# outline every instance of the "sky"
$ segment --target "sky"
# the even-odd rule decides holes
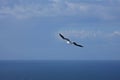
[[[0,60],[120,60],[120,0],[0,0]],[[58,36],[59,33],[61,33],[66,37],[84,46],[84,48],[82,48],[72,45],[68,44]]]

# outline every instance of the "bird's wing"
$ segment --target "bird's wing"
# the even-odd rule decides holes
[[[61,34],[59,32],[60,37],[65,40],[70,41],[70,39],[66,38]]]
[[[65,39],[65,37],[61,34],[59,32],[59,36],[63,39]]]
[[[83,46],[78,44],[75,42],[72,43],[75,45],[80,47],[84,47]]]

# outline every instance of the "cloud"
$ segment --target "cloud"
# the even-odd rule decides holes
[[[113,1],[115,0],[101,0],[101,2],[99,1],[95,2],[91,1],[92,2],[88,1],[89,2],[85,1],[80,1],[76,2],[72,0],[51,0],[47,2],[49,3],[45,3],[43,6],[41,2],[29,2],[29,1],[25,3],[23,2],[25,1],[18,0],[18,2],[11,5],[8,3],[12,3],[11,2],[6,0],[4,1],[0,1],[5,4],[4,5],[0,6],[0,16],[12,16],[18,18],[24,18],[35,17],[54,16],[79,16],[82,18],[80,19],[87,18],[95,18],[105,20],[113,20],[113,19],[115,20],[120,18],[119,13],[120,15],[120,8],[119,10],[120,4],[119,6],[120,2],[119,0]],[[8,5],[5,5],[6,4]]]
[[[116,36],[120,37],[120,31],[115,31],[111,33],[111,38],[112,36]]]
[[[106,31],[100,31],[86,30],[62,30],[64,31],[59,31],[59,33],[63,33],[65,36],[70,37],[78,38],[83,39],[99,39],[97,38],[106,39],[111,39],[115,37],[116,37],[120,38],[120,31],[114,31],[110,32]]]

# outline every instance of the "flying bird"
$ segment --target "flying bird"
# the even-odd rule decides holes
[[[78,44],[75,42],[73,42],[69,39],[65,37],[60,33],[59,34],[59,35],[62,39],[67,41],[67,43],[74,44],[74,45],[80,47],[84,47],[82,45]]]

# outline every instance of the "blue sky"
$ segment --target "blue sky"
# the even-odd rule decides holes
[[[120,60],[120,0],[0,0],[0,60]],[[65,36],[78,43],[84,45],[84,48],[80,48],[72,45],[66,44],[66,42],[61,39],[58,35],[58,33],[61,33]]]

